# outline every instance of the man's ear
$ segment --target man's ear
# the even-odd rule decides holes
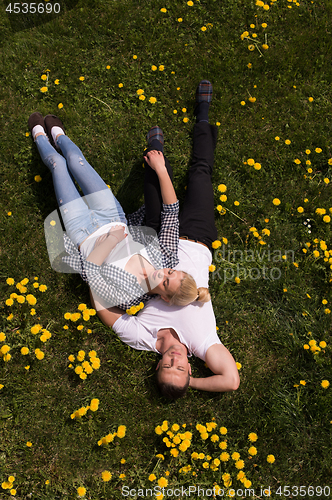
[[[188,362],[189,366],[189,375],[193,374],[192,373],[190,362],[189,364]]]
[[[160,359],[156,367],[156,372],[159,368],[160,364],[161,360]]]

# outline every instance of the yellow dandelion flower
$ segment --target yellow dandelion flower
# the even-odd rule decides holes
[[[122,425],[121,424],[118,428],[117,433],[117,435],[121,440],[124,436],[125,438],[126,430],[126,426]]]
[[[274,455],[271,454],[267,456],[267,462],[271,464],[275,462],[275,458]]]
[[[106,470],[101,473],[102,479],[105,482],[107,482],[111,480],[112,476],[111,472],[107,470]]]
[[[162,487],[166,487],[168,484],[168,480],[166,478],[162,477],[160,478],[159,478],[158,482],[158,486],[162,488]]]
[[[86,494],[86,488],[82,487],[78,487],[77,489],[77,493],[79,497],[84,497]]]

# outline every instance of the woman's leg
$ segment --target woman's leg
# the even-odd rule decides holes
[[[161,221],[162,202],[162,198],[158,176],[154,170],[149,166],[144,159],[145,174],[144,183],[144,194],[146,218],[146,226],[154,229],[158,233],[159,233]],[[153,139],[149,144],[148,148],[144,152],[145,157],[150,150],[157,150],[163,152],[163,145],[158,139]],[[173,173],[170,164],[167,158],[165,156],[165,164],[169,175],[172,181]]]
[[[45,135],[38,135],[35,140],[36,145],[43,162],[51,171],[56,198],[60,211],[62,219],[69,237],[78,245],[89,235],[85,230],[90,221],[90,212],[89,208],[82,198],[76,187],[73,179],[68,170],[65,158],[58,153],[52,146]]]
[[[48,167],[52,174],[53,183],[56,197],[59,207],[60,207],[74,200],[82,198],[81,197],[69,172],[67,166],[66,159],[55,150],[50,143],[46,135],[38,135],[35,140],[38,151],[44,164]],[[82,199],[82,209],[85,204]]]
[[[180,214],[180,237],[185,236],[192,240],[199,241],[205,244],[211,249],[211,243],[217,239],[217,231],[214,219],[214,193],[211,178],[213,169],[214,153],[217,137],[217,128],[211,125],[206,121],[202,121],[195,124],[193,134],[193,151],[192,164],[189,171],[185,202]]]
[[[87,161],[82,152],[66,135],[60,135],[57,140],[57,145],[61,150],[67,161],[68,169],[74,177],[81,188],[89,208],[93,210],[99,218],[101,218],[107,222],[118,221],[126,222],[125,215],[120,204],[113,194],[111,190],[99,175]]]

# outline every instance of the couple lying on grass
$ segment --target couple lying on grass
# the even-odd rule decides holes
[[[212,98],[212,84],[204,79],[197,87],[195,112],[196,118],[193,135],[193,156],[188,179],[185,202],[179,216],[179,204],[172,183],[172,168],[163,153],[163,133],[159,127],[153,127],[147,134],[148,146],[144,158],[145,170],[144,189],[145,205],[134,214],[126,216],[117,200],[102,179],[88,163],[79,149],[66,135],[61,120],[53,115],[44,116],[34,112],[29,119],[29,126],[43,162],[51,171],[57,200],[65,228],[64,243],[67,255],[62,259],[88,283],[92,302],[101,320],[115,331],[123,342],[136,349],[153,351],[163,355],[157,366],[157,382],[162,394],[174,399],[184,395],[189,386],[196,389],[217,392],[236,390],[239,384],[238,370],[231,354],[221,343],[216,332],[216,322],[208,289],[209,269],[212,259],[212,242],[218,238],[214,220],[214,197],[211,179],[217,135],[217,129],[208,122],[209,105]],[[204,378],[192,377],[188,357],[193,354],[202,359],[215,375]],[[73,180],[73,176],[81,187],[85,199],[80,196]],[[142,309],[136,317],[129,313]]]

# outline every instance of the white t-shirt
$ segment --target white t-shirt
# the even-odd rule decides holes
[[[196,302],[184,307],[170,306],[160,298],[150,301],[139,314],[135,317],[124,314],[114,323],[113,328],[123,342],[136,349],[158,352],[156,348],[157,335],[159,330],[166,328],[173,328],[177,334],[181,343],[187,347],[189,354],[193,354],[203,360],[209,347],[215,344],[222,344],[216,332],[216,322],[211,301],[203,304]],[[204,245],[184,240],[179,240],[179,263],[175,269],[187,272],[193,276],[198,286],[208,287],[209,272],[208,268],[212,260],[211,252]]]

